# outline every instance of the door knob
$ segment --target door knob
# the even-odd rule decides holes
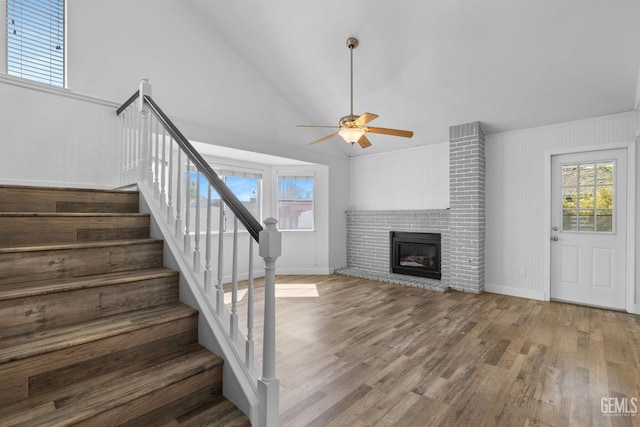
[[[559,240],[558,236],[554,236],[556,235],[552,236],[551,235],[551,240],[553,241],[557,241]]]

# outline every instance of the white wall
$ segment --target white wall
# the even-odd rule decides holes
[[[112,188],[118,184],[117,175],[113,173],[118,157],[117,139],[120,131],[119,123],[115,115],[114,105],[85,97],[75,97],[63,89],[52,89],[34,84],[24,85],[20,79],[0,75],[0,183],[28,185],[78,186],[101,188]]]
[[[440,144],[429,145],[397,151],[354,157],[350,159],[350,172],[349,176],[350,190],[349,210],[406,210],[443,209],[449,207],[449,142]]]
[[[544,299],[544,247],[550,231],[545,229],[544,170],[545,152],[551,150],[582,147],[636,140],[636,130],[640,128],[640,115],[637,111],[548,126],[490,135],[486,136],[486,290]],[[640,291],[640,284],[636,273],[636,296]],[[640,223],[636,217],[636,231]],[[636,188],[640,189],[639,181]]]

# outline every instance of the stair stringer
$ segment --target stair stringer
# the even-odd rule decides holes
[[[244,339],[241,334],[235,342],[231,340],[228,330],[214,309],[214,295],[207,295],[194,275],[189,263],[184,257],[181,242],[177,244],[172,228],[166,223],[166,213],[154,203],[154,190],[150,189],[143,182],[137,184],[140,196],[139,201],[139,212],[150,214],[150,234],[152,238],[162,239],[164,243],[164,265],[179,272],[179,287],[180,301],[199,311],[198,322],[198,340],[200,344],[224,360],[223,371],[223,395],[241,410],[250,417],[252,424],[255,424],[259,413],[259,404],[257,388],[257,381],[261,367],[259,362],[255,361],[253,371],[248,370],[244,362]],[[225,308],[222,318],[228,319],[228,312]]]

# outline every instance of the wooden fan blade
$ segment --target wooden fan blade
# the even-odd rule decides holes
[[[378,115],[372,113],[368,113],[368,112],[363,114],[354,121],[354,123],[361,126],[379,117]]]
[[[313,145],[318,144],[325,141],[338,135],[338,131],[334,133],[317,140],[310,143],[309,145]]]
[[[315,125],[298,125],[295,127],[312,128],[339,128],[339,126],[333,126]]]
[[[400,130],[396,129],[381,128],[375,127],[367,127],[366,131],[373,133],[385,134],[390,135],[403,137],[410,138],[413,136],[413,131]]]
[[[371,143],[365,135],[362,135],[358,141],[357,142],[363,149],[368,147],[372,145]]]

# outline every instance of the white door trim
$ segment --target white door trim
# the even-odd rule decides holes
[[[632,141],[571,148],[558,149],[545,151],[544,158],[544,212],[545,216],[544,223],[544,254],[544,300],[549,301],[551,290],[551,242],[550,238],[551,222],[551,158],[556,155],[615,149],[627,149],[627,177],[628,181],[627,190],[627,236],[626,247],[627,253],[626,266],[627,272],[626,301],[626,309],[628,313],[640,314],[640,305],[635,304],[636,297],[635,286],[635,242],[636,182],[636,142]]]

